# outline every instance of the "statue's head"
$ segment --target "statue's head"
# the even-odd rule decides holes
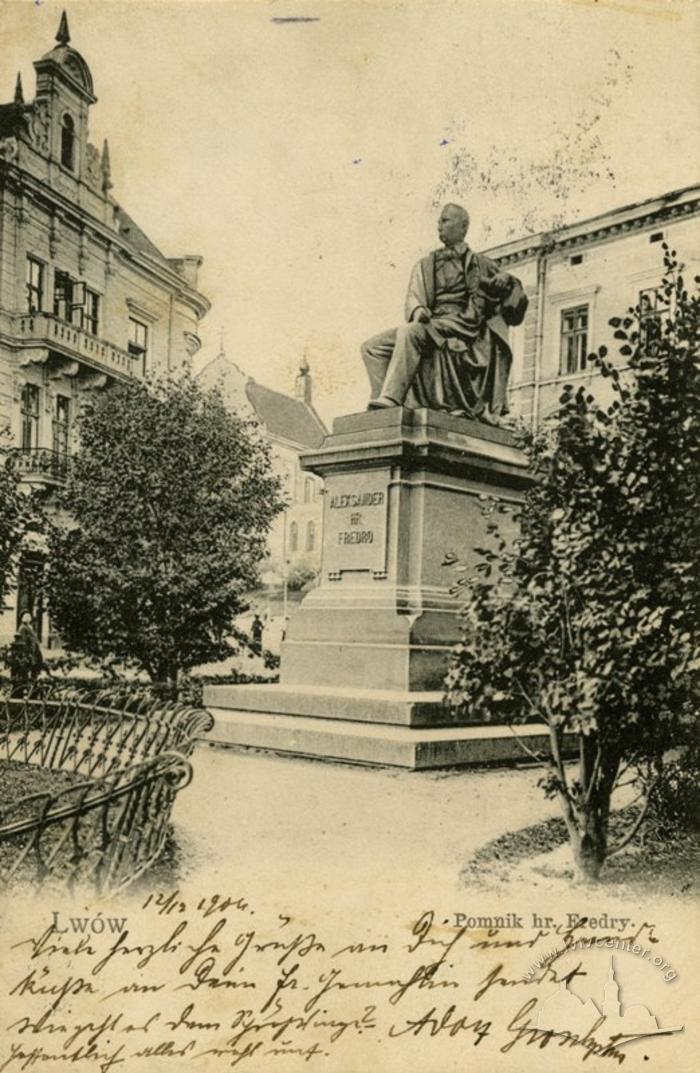
[[[452,203],[448,203],[443,208],[438,223],[438,233],[440,241],[446,246],[452,246],[464,241],[469,225],[469,215],[466,209],[459,205]]]
[[[32,616],[30,612],[26,611],[21,615],[21,624],[26,625],[32,625]]]

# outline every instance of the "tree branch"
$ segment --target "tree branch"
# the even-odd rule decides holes
[[[602,751],[599,743],[598,745],[593,768],[589,782],[586,788],[584,802],[587,807],[589,805],[597,780],[602,758]]]
[[[508,728],[513,734],[520,747],[539,764],[546,766],[548,762],[546,757],[544,757],[536,753],[526,745],[516,732],[512,724],[508,724]]]
[[[646,801],[630,831],[614,849],[610,850],[607,854],[608,859],[618,853],[630,843],[640,828],[648,812],[651,801],[651,793],[659,779],[654,779],[649,788]]]

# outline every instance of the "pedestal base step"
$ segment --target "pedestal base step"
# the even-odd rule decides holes
[[[231,709],[240,713],[289,714],[334,720],[430,727],[454,724],[455,720],[448,706],[443,703],[443,694],[437,691],[412,692],[319,686],[289,686],[275,684],[211,685],[204,688],[204,704],[209,708]]]
[[[322,759],[419,770],[490,763],[504,763],[527,759],[527,754],[510,728],[502,726],[443,727],[425,728],[363,723],[347,720],[222,709],[208,705],[216,723],[206,738],[211,743],[241,746]],[[532,752],[546,754],[548,743],[548,729],[542,725],[528,725],[517,728],[517,735]]]

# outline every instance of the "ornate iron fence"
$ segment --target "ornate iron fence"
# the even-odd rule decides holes
[[[213,718],[206,710],[105,693],[89,699],[82,695],[69,694],[44,697],[6,698],[0,701],[0,759],[29,768],[60,772],[61,785],[0,805],[0,884],[5,885],[20,877],[42,883],[49,879],[71,886],[88,882],[103,894],[126,886],[147,870],[161,854],[168,832],[171,811],[176,795],[193,778],[190,758],[197,737],[212,728]]]

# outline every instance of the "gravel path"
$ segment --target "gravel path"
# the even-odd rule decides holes
[[[173,816],[184,876],[203,871],[232,877],[232,859],[241,860],[241,879],[247,891],[301,890],[312,883],[341,895],[351,911],[390,899],[395,891],[415,890],[416,898],[460,890],[460,872],[466,860],[481,844],[517,826],[530,825],[557,814],[557,804],[546,801],[536,784],[540,773],[533,769],[494,769],[440,773],[374,769],[200,745],[193,756],[195,773],[192,784],[178,796]]]

